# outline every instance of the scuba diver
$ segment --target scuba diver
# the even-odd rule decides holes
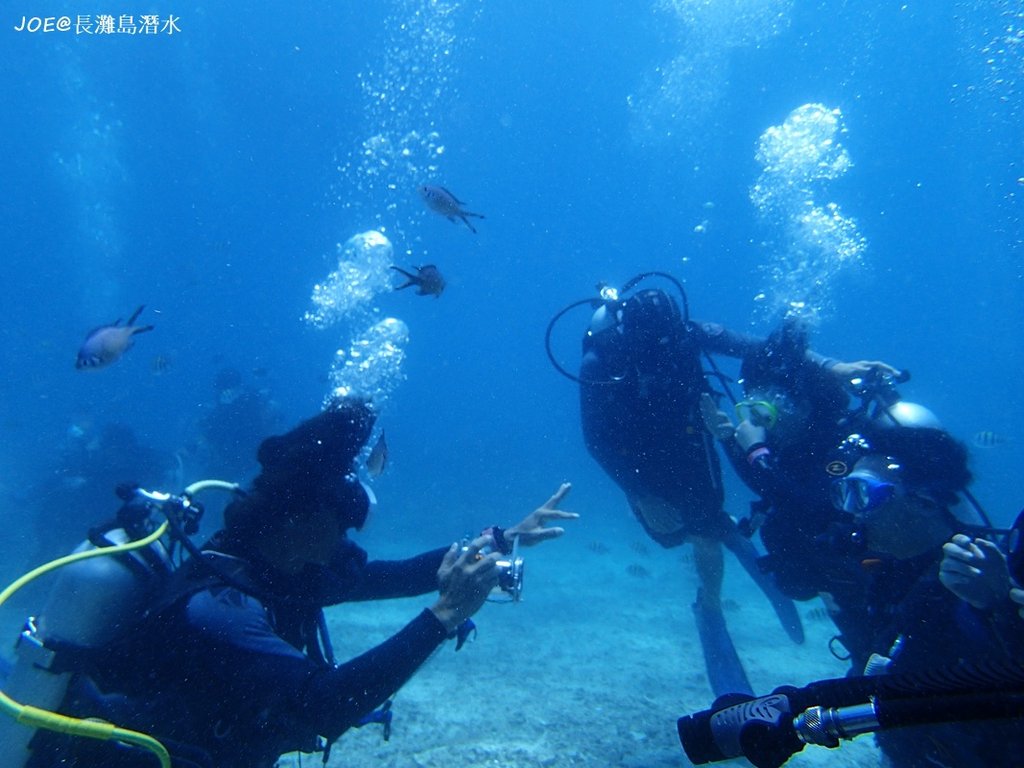
[[[855,637],[863,630],[859,614],[848,616],[839,607],[861,605],[867,579],[860,566],[860,554],[835,542],[846,533],[845,520],[829,499],[836,448],[850,433],[871,430],[871,416],[853,408],[842,379],[897,375],[896,369],[877,361],[834,366],[828,371],[808,360],[806,327],[790,317],[757,348],[744,357],[739,371],[745,398],[735,406],[738,424],[705,400],[705,418],[709,429],[716,433],[735,472],[759,498],[751,504],[751,515],[740,523],[747,536],[758,533],[767,554],[760,559],[760,565],[785,595],[800,602],[822,596],[846,648],[864,644]]]
[[[1005,626],[995,613],[978,612],[943,585],[940,568],[945,544],[966,534],[1004,537],[1010,532],[965,522],[956,513],[972,477],[967,465],[967,448],[939,425],[917,426],[905,422],[898,425],[889,424],[847,446],[848,473],[832,480],[832,500],[837,509],[852,516],[853,539],[871,556],[869,589],[860,613],[870,633],[869,655],[864,670],[873,674],[923,674],[936,667],[999,662],[1021,663],[1020,644],[1006,643]],[[1024,731],[1018,712],[1016,721],[967,723],[959,722],[880,732],[876,740],[893,768],[929,768],[936,765],[1003,767],[1017,766],[1024,751]],[[1024,627],[1011,615],[1017,636]],[[1009,575],[1004,598],[1009,603]]]
[[[671,275],[650,271],[628,281],[620,291],[601,285],[599,300],[585,299],[569,305],[552,318],[547,334],[548,355],[557,370],[579,384],[582,429],[588,451],[625,494],[633,514],[650,537],[665,548],[691,543],[700,584],[693,607],[709,681],[714,694],[751,691],[746,675],[726,627],[720,600],[724,566],[722,544],[733,553],[771,602],[791,640],[803,642],[803,628],[794,605],[757,566],[758,550],[724,510],[724,493],[719,458],[702,416],[701,397],[711,397],[708,375],[725,381],[711,357],[712,353],[740,357],[762,348],[763,340],[690,319],[685,290]],[[552,328],[565,313],[580,305],[597,305],[583,340],[583,356],[578,377],[568,372],[552,355],[550,341]],[[665,291],[649,288],[632,292],[639,283],[656,275],[674,284],[683,308]],[[839,363],[808,351],[808,363],[829,371]],[[702,358],[710,365],[711,374],[704,373]]]
[[[877,361],[866,370],[845,370],[854,373],[847,386],[861,402],[853,408],[849,393],[832,377],[806,362],[806,330],[798,323],[789,320],[769,338],[762,349],[745,358],[740,371],[747,398],[735,408],[742,419],[735,427],[721,411],[709,416],[737,473],[761,499],[752,505],[752,516],[741,524],[750,533],[757,531],[768,554],[760,562],[784,593],[797,601],[821,597],[840,633],[832,639],[845,647],[845,655],[833,644],[830,649],[840,658],[850,661],[853,671],[862,671],[872,651],[872,621],[864,616],[878,574],[872,572],[882,561],[869,540],[852,529],[850,511],[834,503],[835,480],[851,470],[852,458],[867,445],[892,439],[892,435],[940,434],[951,440],[933,413],[923,406],[903,400],[894,385],[909,378],[909,374]],[[990,523],[963,481],[955,491],[970,501],[986,526]],[[921,446],[919,453],[941,452],[941,439],[936,447]]]
[[[1024,569],[1021,543],[1024,513],[1009,531],[992,528],[970,491],[966,447],[947,432],[929,409],[900,399],[891,375],[882,372],[872,381],[857,380],[863,403],[839,423],[839,431],[851,430],[836,448],[816,457],[807,453],[820,478],[807,486],[827,494],[834,513],[830,518],[820,505],[786,508],[786,498],[774,494],[760,530],[767,549],[784,546],[780,560],[801,573],[781,582],[791,589],[832,590],[826,601],[849,655],[851,677],[844,681],[819,681],[799,690],[786,685],[758,700],[722,697],[709,712],[679,720],[680,739],[694,764],[701,764],[743,754],[760,768],[781,765],[807,742],[836,748],[842,739],[874,731],[888,767],[907,768],[1017,766],[1024,751],[1024,662],[1015,590]],[[747,385],[763,399],[742,408],[761,435],[750,438],[737,426],[735,443],[751,442],[752,463],[769,492],[788,484],[764,475],[781,472],[788,445],[781,435],[771,436],[789,414],[807,414],[806,403],[767,399],[770,391],[751,364]],[[960,500],[969,501],[982,524],[966,523]],[[1005,539],[1006,559],[994,545],[979,543]],[[801,514],[813,518],[800,529],[794,519]],[[834,427],[826,418],[819,427],[825,435]],[[774,424],[768,404],[778,409]]]
[[[103,556],[73,565],[71,586],[61,583],[38,621],[30,620],[19,642],[19,662],[0,704],[20,722],[47,728],[34,733],[12,720],[0,719],[0,763],[29,768],[140,768],[154,765],[153,753],[165,767],[202,768],[271,768],[283,753],[325,751],[345,730],[371,722],[390,723],[390,698],[447,638],[461,643],[472,629],[471,619],[495,588],[517,594],[523,568],[515,550],[561,536],[563,529],[548,524],[578,516],[556,508],[570,488],[565,483],[546,503],[506,530],[493,525],[476,538],[399,561],[371,561],[347,532],[364,527],[372,499],[355,474],[354,462],[371,433],[375,415],[363,401],[340,400],[288,432],[262,441],[257,455],[261,470],[247,492],[239,492],[225,512],[225,527],[200,549],[181,534],[199,529],[194,512],[184,523],[168,513],[168,524],[191,555],[175,568],[165,549],[153,550],[165,528],[138,540],[137,501],[194,511],[191,499],[131,490],[113,538],[151,547],[139,550],[150,560]],[[344,602],[416,596],[436,592],[436,600],[393,636],[348,662],[335,663],[322,608]],[[61,714],[11,703],[15,682],[29,695],[45,693]],[[116,592],[105,584],[128,579],[135,589]]]

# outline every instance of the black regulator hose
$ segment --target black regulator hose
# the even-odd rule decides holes
[[[555,314],[548,324],[545,334],[545,351],[554,368],[565,377],[578,384],[584,383],[580,378],[569,371],[557,360],[552,351],[551,338],[554,327],[563,316],[579,306],[586,305],[596,308],[607,300],[600,297],[593,297],[579,300],[571,303]],[[618,296],[623,296],[641,282],[650,277],[661,277],[671,282],[676,288],[683,304],[683,319],[685,324],[689,324],[689,309],[688,298],[684,288],[680,281],[669,273],[658,271],[647,271],[639,274],[627,281],[618,292]]]
[[[553,354],[551,346],[551,338],[554,327],[561,318],[570,311],[582,305],[593,305],[601,300],[589,298],[576,301],[568,305],[561,310],[552,318],[547,327],[545,335],[545,350],[550,361],[556,370],[564,376],[576,383],[582,383],[581,379],[564,368]]]
[[[1024,716],[1024,664],[1013,662],[991,663],[942,668],[926,672],[821,680],[799,688],[784,685],[769,695],[755,698],[735,693],[718,698],[710,709],[677,720],[679,740],[691,763],[700,765],[743,756],[759,768],[778,768],[809,743],[832,747],[861,733],[918,724],[1018,717]]]

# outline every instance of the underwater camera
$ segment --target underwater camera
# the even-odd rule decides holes
[[[524,558],[518,555],[518,538],[515,538],[511,554],[504,555],[495,563],[499,573],[498,584],[488,597],[490,602],[520,602],[522,593],[524,573]],[[497,550],[491,547],[485,547],[480,550],[478,557],[485,556]],[[469,539],[463,539],[460,548],[460,553],[465,553],[468,549]]]

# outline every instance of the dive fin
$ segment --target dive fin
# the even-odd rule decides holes
[[[794,602],[780,591],[771,576],[763,572],[757,562],[759,555],[753,543],[736,530],[724,537],[723,542],[733,554],[769,600],[783,628],[794,643],[803,644],[805,637],[801,618]]]
[[[711,688],[716,698],[731,693],[740,693],[753,696],[753,692],[727,629],[724,617],[720,609],[712,608],[704,604],[702,590],[698,590],[697,600],[692,606],[702,648],[708,680]]]

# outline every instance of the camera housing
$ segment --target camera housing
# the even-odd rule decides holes
[[[502,556],[496,563],[499,574],[498,584],[487,598],[492,602],[519,602],[522,596],[524,573],[524,558],[518,555],[518,541],[516,540],[511,554]],[[479,556],[485,556],[495,551],[492,547],[484,547],[479,551]],[[469,539],[463,539],[460,549],[460,554],[468,551]]]

